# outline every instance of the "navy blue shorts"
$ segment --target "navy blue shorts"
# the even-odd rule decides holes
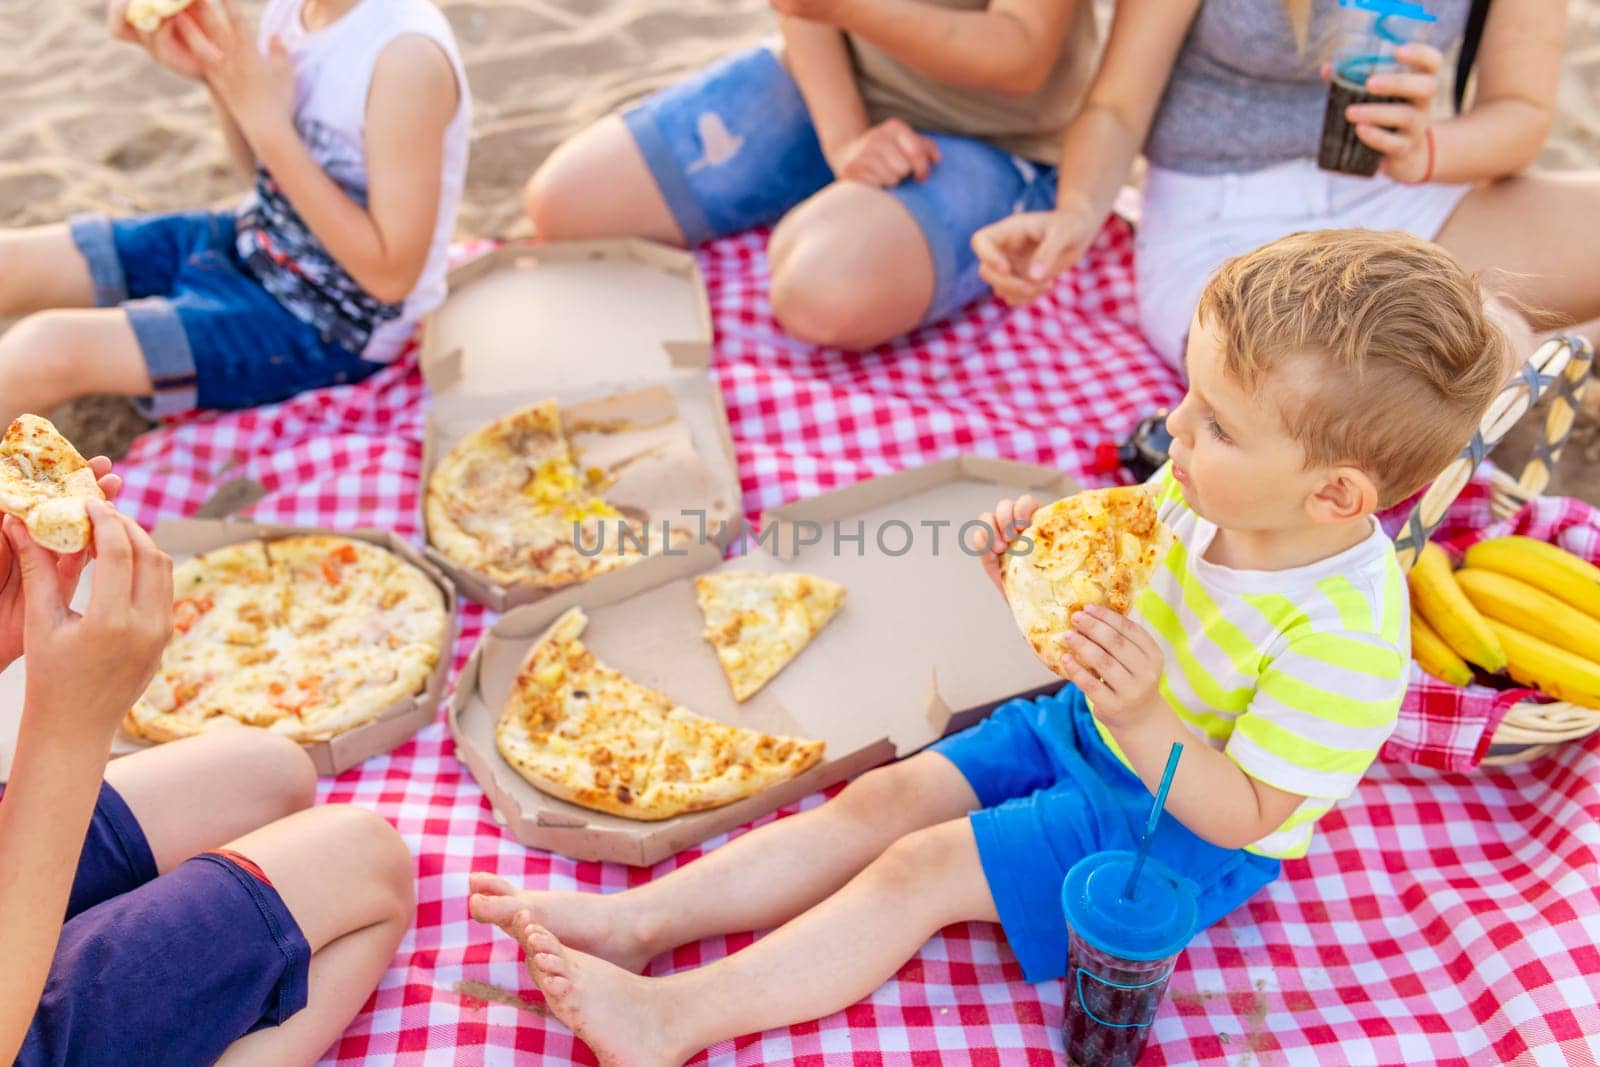
[[[232,213],[198,212],[115,220],[96,215],[78,216],[69,222],[70,233],[88,264],[97,306],[123,308],[141,348],[153,386],[153,396],[138,402],[142,411],[156,418],[195,409],[240,409],[281,401],[305,391],[364,380],[382,366],[327,341],[316,329],[291,313],[246,271],[235,249],[235,221]]]
[[[282,1023],[306,1005],[310,947],[275,889],[246,858],[214,852],[201,854],[159,877],[149,845],[131,810],[111,786],[102,785],[70,895],[66,921],[42,997],[16,1062],[21,1067],[116,1064],[120,1066],[211,1063],[244,1034]]]
[[[803,97],[783,63],[769,47],[757,46],[713,65],[691,78],[656,94],[622,115],[685,239],[691,245],[771,223],[834,181]],[[942,154],[925,181],[908,180],[888,191],[907,208],[921,229],[935,264],[935,293],[923,323],[940,321],[988,292],[970,241],[977,230],[1015,212],[1053,209],[1056,193],[1056,168],[1017,157],[980,140],[929,132]]]
[[[1061,905],[1061,889],[1068,869],[1082,857],[1101,850],[1136,848],[1154,798],[1140,779],[1115,756],[1100,737],[1086,701],[1077,687],[1069,684],[1051,696],[1006,702],[983,722],[932,746],[961,770],[983,806],[969,816],[986,879],[1007,938],[1029,982],[1039,982],[1064,975],[1067,968],[1067,929]],[[1198,887],[1200,929],[1216,923],[1277,877],[1280,861],[1245,851],[1219,848],[1193,834],[1176,819],[1165,815],[1158,824],[1151,853]]]

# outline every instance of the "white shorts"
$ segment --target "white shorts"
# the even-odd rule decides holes
[[[1335,228],[1400,229],[1432,241],[1472,185],[1403,185],[1385,177],[1361,178],[1321,170],[1307,158],[1244,174],[1194,175],[1151,167],[1144,192],[1142,216],[1136,235],[1136,274],[1141,326],[1157,353],[1181,370],[1184,343],[1197,302],[1210,276],[1226,260],[1296,231]]]

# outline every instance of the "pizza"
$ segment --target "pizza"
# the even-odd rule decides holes
[[[1089,605],[1102,605],[1126,615],[1173,543],[1171,531],[1158,519],[1154,486],[1142,485],[1079,492],[1038,509],[1016,547],[1020,551],[1002,557],[1002,584],[1016,620],[1037,656],[1054,671],[1062,653],[1056,642],[1070,628],[1072,615]]]
[[[440,658],[449,620],[443,593],[429,577],[407,561],[371,543],[333,536],[312,535],[231,544],[182,563],[174,572],[174,631],[152,684],[123,721],[127,734],[159,743],[240,724],[260,726],[305,744],[324,741],[368,722],[397,703],[423,691]]]
[[[560,617],[530,650],[516,677],[496,728],[496,747],[510,766],[539,791],[590,809],[637,820],[654,821],[726,805],[799,775],[821,760],[825,743],[770,735],[717,722],[691,712],[664,695],[604,665],[578,640],[588,621],[581,608],[572,608]]]
[[[803,574],[732,571],[700,576],[694,584],[705,623],[704,637],[714,650],[738,702],[748,699],[793,661],[839,610],[846,596],[845,587],[831,580]]]
[[[195,0],[131,0],[124,13],[124,19],[132,27],[142,33],[150,33],[158,29],[162,22],[180,13],[197,1]]]
[[[598,494],[607,479],[599,468],[580,469],[562,428],[559,406],[551,400],[514,412],[470,434],[438,463],[428,481],[425,504],[429,540],[446,558],[501,585],[527,585],[548,589],[560,588],[630,564],[645,556],[649,532],[642,523],[625,517]]]
[[[14,420],[0,440],[0,510],[23,520],[34,542],[59,554],[71,554],[87,549],[92,538],[86,502],[105,499],[91,467],[66,438],[61,435],[49,420],[27,413]]]

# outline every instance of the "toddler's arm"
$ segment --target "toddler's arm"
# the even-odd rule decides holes
[[[0,1062],[10,1062],[18,1053],[34,1013],[56,950],[80,854],[97,797],[116,724],[148,684],[171,629],[172,563],[137,525],[102,502],[90,504],[97,564],[90,604],[81,617],[68,607],[74,583],[64,580],[60,560],[36,545],[15,518],[4,519],[4,536],[17,561],[21,577],[28,683],[12,774],[0,806],[0,941],[7,966],[0,968]]]
[[[233,0],[226,0],[224,17],[201,3],[188,10],[199,12],[195,23],[180,23],[184,41],[202,65],[209,85],[232,115],[250,149],[324,247],[370,295],[387,303],[407,297],[426,263],[437,221],[445,131],[456,113],[462,91],[450,61],[433,42],[418,36],[400,36],[381,53],[369,88],[365,135],[369,187],[367,206],[359,204],[322,170],[301,140],[293,122],[294,73],[287,55],[276,41],[267,57],[258,51],[253,30]]]

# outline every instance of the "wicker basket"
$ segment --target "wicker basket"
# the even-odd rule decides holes
[[[1497,518],[1509,518],[1544,490],[1571,431],[1593,365],[1594,351],[1586,339],[1568,336],[1546,342],[1495,399],[1468,448],[1434,482],[1418,502],[1395,542],[1402,567],[1408,570],[1478,466],[1511,429],[1548,393],[1554,392],[1541,443],[1516,479],[1498,470],[1491,475],[1491,509]],[[1582,738],[1600,730],[1600,711],[1565,702],[1543,703],[1521,701],[1512,707],[1492,738],[1487,765],[1504,765],[1534,760],[1564,742]]]

